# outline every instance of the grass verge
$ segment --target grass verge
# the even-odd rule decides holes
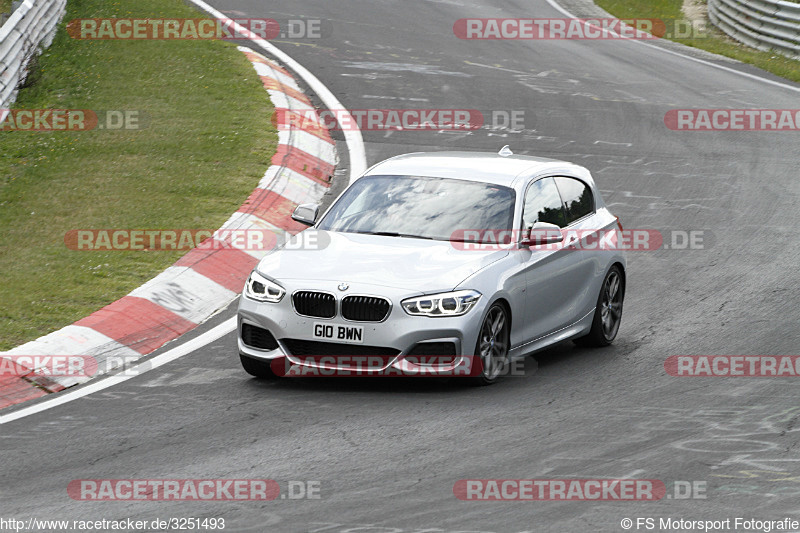
[[[67,250],[63,238],[68,229],[105,228],[171,229],[176,228],[217,229],[245,200],[267,168],[277,145],[277,136],[270,122],[272,107],[252,66],[232,44],[218,41],[95,41],[70,39],[62,25],[53,44],[39,60],[40,72],[36,84],[20,92],[15,109],[76,109],[140,111],[145,128],[136,131],[36,132],[0,131],[0,286],[0,349],[8,349],[76,321],[131,291],[177,260],[184,252],[83,252]],[[176,0],[138,0],[121,4],[112,0],[70,0],[64,21],[80,18],[119,17],[146,18],[197,18],[204,15]]]
[[[764,70],[793,81],[800,82],[800,61],[788,58],[777,53],[759,51],[735,41],[716,28],[706,19],[706,31],[691,38],[678,38],[670,39],[685,45],[705,50],[751,64]],[[686,17],[682,11],[683,0],[595,0],[596,4],[619,19],[659,19],[667,23],[667,29],[671,26],[670,21],[686,20]]]

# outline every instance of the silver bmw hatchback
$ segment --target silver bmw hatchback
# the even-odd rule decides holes
[[[512,154],[506,147],[498,153],[444,152],[401,155],[376,164],[349,186],[320,218],[318,205],[298,205],[292,217],[310,227],[259,261],[246,283],[238,308],[238,347],[243,368],[252,375],[265,378],[280,375],[409,375],[464,376],[478,384],[493,384],[516,359],[567,339],[586,345],[606,346],[615,339],[620,325],[626,281],[626,260],[623,248],[612,244],[620,227],[618,219],[608,211],[588,169],[567,162]]]

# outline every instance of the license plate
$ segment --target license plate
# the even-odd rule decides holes
[[[346,325],[317,322],[313,324],[313,337],[316,339],[335,340],[347,343],[353,343],[362,344],[364,330],[363,326]]]

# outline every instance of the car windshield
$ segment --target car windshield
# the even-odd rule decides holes
[[[443,240],[455,239],[455,235],[463,235],[465,230],[509,230],[512,226],[516,192],[512,189],[504,186],[458,179],[411,176],[363,176],[351,186],[318,224],[319,229],[333,231]]]

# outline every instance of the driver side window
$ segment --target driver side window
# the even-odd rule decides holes
[[[528,229],[536,222],[545,222],[554,224],[560,227],[566,227],[566,219],[561,198],[553,177],[546,177],[538,180],[532,183],[527,189],[523,210],[523,229]]]

